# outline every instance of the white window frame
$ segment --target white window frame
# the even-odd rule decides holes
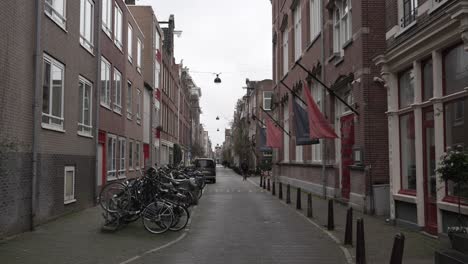
[[[282,44],[283,70],[283,76],[287,74],[289,70],[289,54],[288,48],[289,50],[288,44],[289,38],[289,34],[288,30],[284,30],[282,33]]]
[[[333,49],[334,53],[340,53],[342,49],[341,43],[341,24],[340,13],[341,15],[340,7],[335,7],[335,9],[333,11]]]
[[[117,180],[117,154],[116,150],[117,144],[117,138],[115,135],[111,134],[107,134],[107,142],[106,148],[107,146],[106,153],[106,165],[110,164],[108,163],[109,159],[111,159],[110,162],[111,166],[107,166],[107,181]],[[109,147],[111,151],[111,155],[108,155],[109,151],[108,153]],[[110,145],[109,143],[110,140]]]
[[[132,120],[133,99],[133,91],[132,82],[128,81],[127,82],[127,88],[126,105],[127,119]]]
[[[301,4],[299,2],[293,11],[294,27],[294,56],[296,62],[301,56],[302,54],[302,16],[301,12],[302,12]]]
[[[142,100],[141,95],[141,90],[139,89],[137,89],[137,100],[136,104],[137,102],[136,116],[137,120],[137,124],[140,124],[141,122],[141,98]]]
[[[112,0],[102,0],[102,29],[109,38],[112,38]]]
[[[125,165],[126,159],[126,138],[121,137],[120,136],[118,140],[119,142],[119,161],[118,178],[125,178],[126,176],[126,163]]]
[[[75,180],[76,174],[75,167],[73,166],[65,166],[64,169],[64,204],[69,204],[75,202],[76,202],[75,195]],[[72,194],[67,196],[67,172],[73,172],[73,173]]]
[[[109,109],[110,109],[111,105],[111,86],[112,88],[111,82],[112,84],[111,77],[111,65],[103,56],[101,59],[101,89],[100,102],[101,106],[103,106]]]
[[[113,107],[113,111],[119,114],[123,113],[122,112],[122,76],[121,72],[116,69],[118,68],[114,68],[114,72],[113,76],[114,76],[113,80],[114,82],[114,96]]]
[[[310,6],[309,4],[310,10],[310,42],[314,41],[317,36],[321,33],[322,15],[321,4],[322,0],[310,0]]]
[[[79,97],[82,97],[82,105],[78,107],[82,108],[81,109],[81,113],[79,113],[78,124],[78,134],[83,136],[92,137],[92,93],[93,87],[91,82],[85,78],[81,76],[79,76],[79,85],[83,85],[83,90],[81,93],[79,88]],[[89,124],[85,124],[84,122],[85,112],[85,103],[86,105],[85,98],[86,100],[85,95],[86,86],[89,86],[89,96],[88,100],[89,114]]]
[[[42,78],[46,77],[45,76],[45,65],[46,63],[50,64],[51,68],[49,79],[50,79],[49,87],[49,106],[48,113],[42,112],[42,127],[45,128],[59,131],[64,132],[64,94],[65,72],[65,67],[63,64],[52,58],[46,54],[44,54],[43,61],[43,73]],[[60,116],[53,116],[52,112],[54,104],[53,99],[53,85],[52,72],[54,67],[59,70],[61,70],[61,80],[62,78],[61,87],[61,107],[60,112],[61,110]],[[58,121],[58,124],[52,122],[53,120]],[[44,122],[44,118],[48,120],[48,122]],[[43,81],[44,84],[44,78]]]
[[[49,17],[59,26],[63,29],[66,30],[66,22],[67,24],[66,14],[67,0],[45,0],[44,3],[44,10],[45,14]],[[56,2],[61,2],[63,5],[63,13],[60,12],[60,10],[57,10],[57,6],[53,4]]]
[[[93,54],[94,44],[94,1],[92,0],[81,0],[80,7],[80,42],[81,46],[82,46],[92,54]],[[86,23],[87,19],[86,4],[90,5],[91,6],[90,10],[91,14],[89,15],[89,19],[90,19],[88,27]],[[89,33],[89,36],[86,35]]]
[[[142,61],[142,51],[143,47],[140,38],[138,38],[137,41],[137,70],[140,74],[141,73]]]
[[[141,149],[141,143],[138,141],[136,141],[135,148],[135,164],[134,168],[137,170],[140,169],[141,163],[140,165],[141,159],[140,155]]]
[[[133,171],[134,169],[134,151],[134,141],[130,139],[128,140],[129,146],[128,150],[129,156],[129,171]]]
[[[320,111],[323,111],[322,98],[323,100],[323,89],[315,82],[313,82],[310,87],[312,96],[318,107]],[[311,148],[312,153],[312,162],[317,163],[323,162],[322,161],[322,141],[321,139],[319,144],[313,144]]]
[[[340,9],[341,11],[341,30],[342,34],[341,39],[341,44],[342,48],[346,43],[352,39],[352,15],[351,11],[352,7],[351,5],[352,1],[348,0],[342,0],[341,3],[342,5]]]
[[[128,61],[131,63],[133,63],[133,28],[131,24],[129,22],[128,26],[127,43]]]
[[[272,110],[272,98],[273,92],[271,91],[264,91],[263,94],[263,106],[264,110]],[[270,104],[268,108],[267,106],[267,102],[268,100]],[[269,95],[269,96],[266,95],[270,94]]]
[[[115,3],[114,14],[114,31],[115,29],[114,36],[114,42],[117,47],[122,51],[123,45],[123,13],[117,3]]]

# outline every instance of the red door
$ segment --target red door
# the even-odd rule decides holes
[[[352,114],[340,118],[341,126],[341,170],[342,168],[341,182],[342,198],[349,199],[350,191],[350,171],[349,166],[352,165],[353,159],[352,154],[352,150],[354,143],[354,115]]]
[[[423,148],[424,158],[423,156],[424,164],[424,190],[425,212],[425,231],[431,234],[437,235],[437,216],[436,193],[436,177],[435,168],[436,164],[435,151],[434,122],[434,113],[432,108],[423,109]]]
[[[149,159],[150,155],[150,151],[149,144],[145,144],[143,145],[144,159],[144,165],[145,167],[151,165]]]

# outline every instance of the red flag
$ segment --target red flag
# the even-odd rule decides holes
[[[267,117],[266,122],[266,146],[274,148],[281,148],[282,146],[282,131],[277,127],[275,125],[271,119]]]
[[[326,119],[322,114],[319,109],[312,97],[309,88],[305,82],[304,87],[305,92],[308,111],[309,126],[310,136],[311,139],[332,138],[338,138],[338,137]]]

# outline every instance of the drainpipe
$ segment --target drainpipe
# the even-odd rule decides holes
[[[100,67],[101,57],[101,49],[100,36],[101,36],[100,32],[102,24],[101,13],[101,1],[96,1],[97,15],[97,22],[98,20],[97,30],[95,30],[95,36],[96,46],[95,44],[96,52],[96,65],[97,63],[96,72],[96,78],[95,87],[96,87],[94,95],[95,101],[95,139],[95,177],[93,185],[94,196],[93,199],[95,205],[97,204],[98,190],[97,191],[98,186],[97,182],[99,173],[99,159],[98,155],[99,143],[99,126],[100,120],[99,116],[100,104],[100,99],[101,81],[100,83],[101,75]]]
[[[321,152],[323,153],[322,158],[322,171],[321,171],[323,190],[323,196],[326,200],[327,196],[327,186],[326,165],[326,160],[327,156],[326,149],[325,143],[326,145],[326,139],[322,139],[321,146]],[[321,49],[321,74],[323,82],[325,83],[326,79],[325,78],[325,48],[324,50],[325,42],[325,18],[324,13],[326,12],[322,12],[322,27],[321,38],[322,42]],[[324,111],[326,111],[326,91],[324,88],[324,92],[323,101],[324,102],[323,107]]]
[[[36,14],[36,18],[35,23],[36,27],[34,59],[35,63],[34,70],[34,90],[33,113],[34,118],[33,125],[32,152],[32,169],[31,198],[31,205],[30,228],[32,230],[34,230],[34,225],[36,213],[37,193],[38,150],[39,134],[40,130],[41,114],[41,64],[42,60],[41,41],[42,11],[41,5],[42,1],[40,0],[35,0]]]

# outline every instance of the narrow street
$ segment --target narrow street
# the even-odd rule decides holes
[[[339,247],[322,232],[291,209],[249,181],[242,181],[242,178],[231,170],[217,167],[217,184],[209,184],[200,203],[196,209],[187,236],[177,244],[140,258],[130,263],[175,263],[179,264],[198,263],[226,264],[231,263],[239,264],[244,263],[346,263],[344,256]]]

